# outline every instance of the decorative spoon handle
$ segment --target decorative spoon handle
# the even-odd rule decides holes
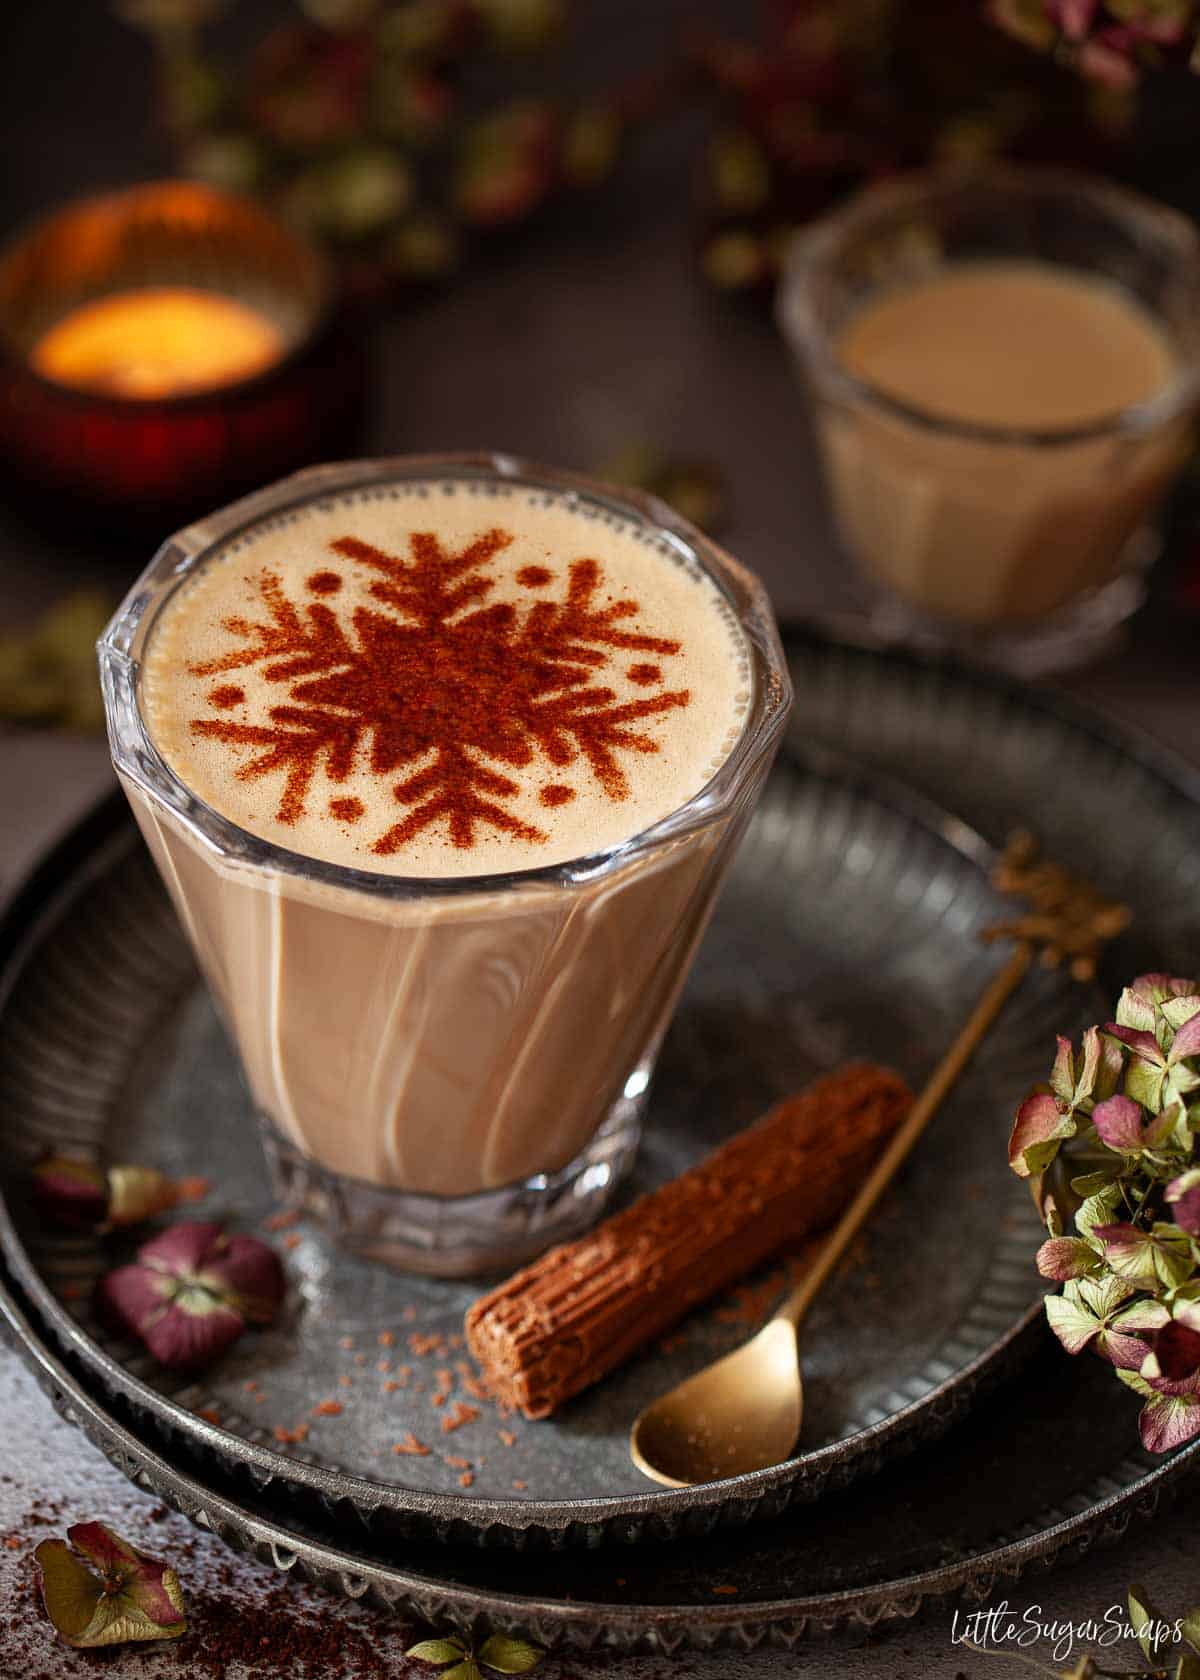
[[[1022,941],[1013,950],[1008,962],[984,991],[969,1018],[915,1100],[910,1111],[825,1242],[816,1263],[775,1312],[774,1316],[799,1327],[819,1292],[874,1209],[881,1196],[909,1154],[947,1094],[951,1090],[1001,1009],[1026,974],[1034,954],[1033,946]]]

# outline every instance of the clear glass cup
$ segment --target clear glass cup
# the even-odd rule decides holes
[[[890,638],[950,648],[1032,676],[1078,663],[1098,652],[1144,597],[1144,572],[1158,550],[1153,516],[1190,446],[1191,423],[1200,393],[1200,236],[1188,219],[1122,187],[1070,171],[995,169],[979,173],[922,172],[868,189],[797,237],[777,297],[779,321],[808,386],[837,532],[869,582],[874,629]],[[956,265],[978,262],[1037,262],[1114,284],[1140,303],[1166,336],[1175,363],[1170,381],[1152,398],[1092,424],[1032,431],[997,425],[963,424],[901,402],[850,372],[838,358],[837,343],[848,322],[870,301]]]
[[[498,456],[445,456],[345,464],[302,472],[187,529],[164,544],[118,610],[99,647],[113,762],[239,1053],[280,1197],[306,1206],[347,1247],[406,1269],[460,1276],[513,1266],[593,1221],[633,1159],[657,1051],[733,850],[771,763],[792,698],[767,596],[753,577],[658,500]],[[184,579],[236,533],[306,502],[406,479],[477,477],[560,491],[650,529],[656,542],[713,578],[743,629],[750,701],[739,740],[703,790],[659,823],[607,850],[563,864],[486,877],[404,878],[320,862],[250,834],[202,802],[158,754],[140,699],[140,658],[162,609]]]

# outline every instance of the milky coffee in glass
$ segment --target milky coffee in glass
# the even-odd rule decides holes
[[[731,849],[769,762],[786,697],[755,642],[772,631],[756,585],[722,556],[715,564],[636,508],[579,493],[573,484],[478,469],[402,466],[397,475],[301,494],[209,543],[143,626],[136,685],[139,721],[181,798],[166,799],[115,753],[140,824],[238,1048],[278,1166],[360,1245],[425,1269],[455,1271],[525,1253],[594,1212],[629,1156],[654,1055]],[[447,1238],[430,1208],[440,1197],[464,1206],[466,1239]],[[774,686],[772,715],[763,729],[763,689]]]

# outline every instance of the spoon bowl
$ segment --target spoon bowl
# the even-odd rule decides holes
[[[768,1467],[790,1458],[801,1429],[803,1395],[795,1325],[780,1315],[739,1348],[700,1371],[644,1409],[633,1426],[630,1448],[634,1461],[642,1472],[664,1485],[676,1487],[717,1480]]]

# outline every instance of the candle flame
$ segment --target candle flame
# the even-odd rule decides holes
[[[280,330],[265,315],[243,302],[215,292],[186,287],[146,287],[120,292],[79,305],[51,327],[33,348],[30,361],[37,372],[59,383],[120,397],[147,399],[171,397],[225,386],[258,375],[280,359],[285,345]]]

